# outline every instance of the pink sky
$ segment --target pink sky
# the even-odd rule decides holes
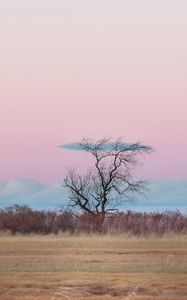
[[[63,177],[66,167],[70,165],[85,165],[87,161],[82,153],[62,150],[56,147],[60,144],[79,141],[84,137],[92,137],[96,139],[105,136],[123,136],[127,142],[139,141],[153,146],[155,150],[139,174],[147,178],[187,178],[187,165],[186,161],[187,143],[187,22],[186,14],[187,8],[187,0],[159,0],[155,1],[141,0],[118,1],[110,0],[81,1],[44,0],[22,1],[7,0],[0,4],[0,37],[1,41],[0,70],[0,164],[1,168],[0,181],[22,177],[32,178],[50,183],[55,180]]]

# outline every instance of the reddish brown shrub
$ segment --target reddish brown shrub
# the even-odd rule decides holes
[[[0,231],[9,231],[13,234],[18,232],[26,234],[29,233],[42,233],[46,234],[51,233],[65,232],[67,231],[73,233],[90,233],[98,231],[95,220],[90,214],[86,213],[82,214],[74,213],[71,211],[54,211],[34,210],[25,205],[23,206],[15,205],[0,210]],[[100,233],[113,232],[127,233],[135,235],[144,235],[144,236],[152,234],[162,235],[168,232],[171,232],[179,234],[187,232],[187,215],[177,211],[168,211],[147,213],[143,213],[131,211],[121,212],[113,214],[107,214],[102,228]]]

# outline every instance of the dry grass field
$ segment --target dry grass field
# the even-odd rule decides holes
[[[30,236],[11,236],[0,234],[0,300],[66,300],[71,299],[84,300],[88,299],[93,300],[110,300],[114,299],[119,300],[123,299],[134,300],[146,300],[151,299],[162,300],[187,299],[187,237],[180,237],[174,236],[162,238],[143,238],[127,237],[122,235],[86,236],[51,235],[47,236],[32,235]]]

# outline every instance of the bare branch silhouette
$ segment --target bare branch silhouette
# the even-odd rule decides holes
[[[64,180],[64,187],[69,190],[69,198],[70,200],[69,205],[73,207],[77,207],[93,216],[96,221],[96,225],[98,228],[102,227],[106,214],[110,211],[116,211],[119,204],[126,201],[132,200],[135,194],[142,191],[144,187],[144,181],[135,179],[133,175],[133,171],[138,162],[140,154],[148,153],[153,149],[149,146],[146,146],[139,143],[131,144],[124,143],[121,137],[114,142],[111,141],[111,138],[104,138],[94,143],[87,139],[83,139],[80,145],[82,150],[89,153],[94,161],[94,165],[90,172],[89,170],[86,175],[80,175],[76,173],[75,169],[71,169],[67,174]]]

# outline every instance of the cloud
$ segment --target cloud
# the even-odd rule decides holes
[[[115,143],[104,143],[104,144],[100,146],[99,150],[109,151],[116,150],[116,146],[117,148],[117,150],[123,150],[121,149],[130,150],[150,150],[151,148],[152,147],[141,144],[137,143],[134,144],[130,143],[118,142],[117,144]],[[64,144],[57,146],[60,148],[66,149],[69,150],[84,150],[84,146],[80,142],[76,142],[74,143]],[[90,149],[94,149],[98,147],[98,145],[99,144],[89,143],[87,144]]]
[[[21,198],[24,197],[29,196],[29,195],[41,190],[44,188],[44,185],[41,183],[34,180],[30,180],[23,178],[19,178],[21,179],[6,181],[8,182],[1,182],[0,185],[0,196],[6,198],[10,198],[13,196],[19,195]]]
[[[29,179],[17,179],[4,182],[0,182],[0,206],[1,208],[16,204],[22,205],[25,204],[37,209],[57,209],[67,205],[68,199],[67,191],[64,190],[62,186],[62,182],[58,181],[54,182],[51,186],[47,186],[37,181]],[[158,180],[152,180],[148,181],[146,197],[141,195],[137,195],[137,200],[131,204],[127,204],[122,207],[124,209],[129,209],[142,211],[164,209],[174,210],[175,209],[179,209],[186,212],[187,202],[187,180],[162,179]]]
[[[139,197],[138,198],[135,206],[142,207],[140,206],[145,207],[149,208],[149,210],[156,209],[179,209],[183,211],[187,211],[186,209],[187,207],[187,180],[165,179],[159,179],[157,180],[151,180],[147,182],[147,190],[146,197],[141,196]]]
[[[32,194],[30,198],[30,201],[34,207],[39,208],[46,209],[47,208],[53,209],[57,209],[61,208],[65,206],[66,208],[68,201],[68,197],[67,193],[62,186],[62,182],[58,181],[55,181],[50,187],[46,186],[45,189],[41,190],[36,193]]]
[[[80,143],[71,143],[67,144],[60,145],[57,147],[69,150],[83,150],[83,149]]]
[[[0,182],[0,208],[17,204],[21,205],[25,204],[34,208],[43,209],[47,209],[51,208],[53,209],[57,208],[62,207],[63,203],[63,191],[60,182],[55,183],[49,187],[45,185],[40,182],[30,179],[17,179],[4,182]],[[66,198],[67,200],[67,195]]]

